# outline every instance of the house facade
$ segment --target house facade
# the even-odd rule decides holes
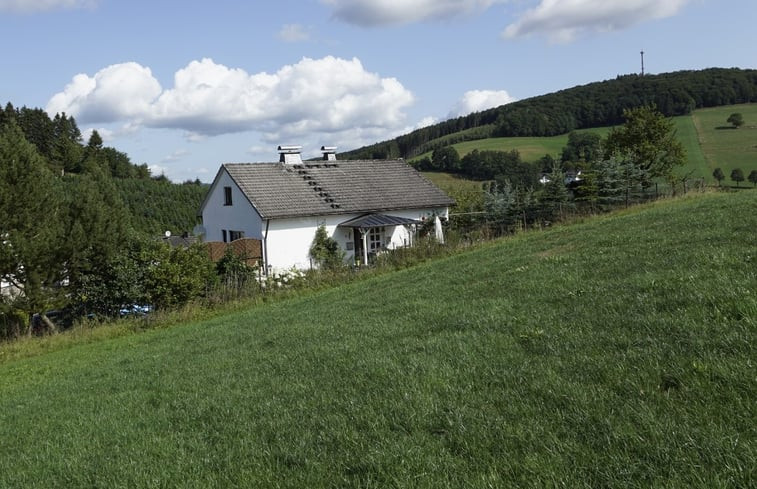
[[[278,162],[225,164],[221,166],[200,209],[206,241],[230,242],[243,237],[262,240],[264,269],[312,268],[309,251],[318,226],[324,226],[328,235],[338,243],[348,263],[367,263],[378,251],[412,245],[419,225],[428,219],[448,218],[449,207],[455,201],[402,160],[337,160],[334,148],[322,148],[325,157],[318,161],[302,161],[298,147],[279,147],[280,157]]]

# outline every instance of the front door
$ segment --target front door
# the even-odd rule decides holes
[[[357,228],[353,228],[354,250],[354,257],[355,263],[361,263],[361,265],[363,261],[364,251],[362,235],[361,231]]]

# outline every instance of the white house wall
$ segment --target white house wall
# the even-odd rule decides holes
[[[315,236],[315,232],[320,225],[324,225],[328,235],[336,240],[342,250],[346,249],[346,241],[345,234],[340,227],[340,232],[336,232],[338,224],[358,215],[339,215],[337,216],[319,216],[271,220],[269,225],[267,242],[263,245],[267,248],[268,263],[275,270],[280,270],[292,268],[305,269],[312,268],[309,256],[309,250]]]
[[[264,244],[267,256],[267,262],[273,270],[283,270],[291,268],[306,269],[312,268],[309,253],[317,229],[321,224],[325,227],[327,234],[334,239],[345,254],[345,261],[351,264],[354,258],[354,250],[346,243],[354,243],[353,229],[338,227],[339,224],[362,215],[362,214],[346,214],[331,216],[318,216],[271,220],[268,226],[267,240]],[[446,219],[448,215],[448,208],[429,209],[393,210],[384,213],[388,215],[418,220],[433,219],[434,214]],[[390,249],[398,248],[412,243],[413,238],[411,230],[404,226],[396,226],[390,236],[385,236],[387,242],[386,247]]]
[[[247,238],[263,239],[264,228],[262,220],[257,212],[225,170],[222,170],[215,181],[203,211],[202,217],[205,230],[205,241],[223,241],[223,235],[222,230],[227,230],[227,238],[229,230],[242,231]],[[232,194],[232,205],[228,206],[224,205],[225,201],[224,187],[230,187]]]

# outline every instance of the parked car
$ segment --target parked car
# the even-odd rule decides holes
[[[135,317],[144,316],[152,312],[152,306],[148,305],[136,304],[132,304],[122,307],[119,311],[120,317]]]

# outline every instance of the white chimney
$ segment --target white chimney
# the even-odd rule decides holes
[[[280,159],[279,162],[287,164],[302,164],[301,151],[301,146],[289,146],[281,145],[277,147],[280,155]]]
[[[336,161],[336,153],[337,147],[335,146],[323,146],[322,145],[321,150],[323,154],[323,160],[326,161]]]

